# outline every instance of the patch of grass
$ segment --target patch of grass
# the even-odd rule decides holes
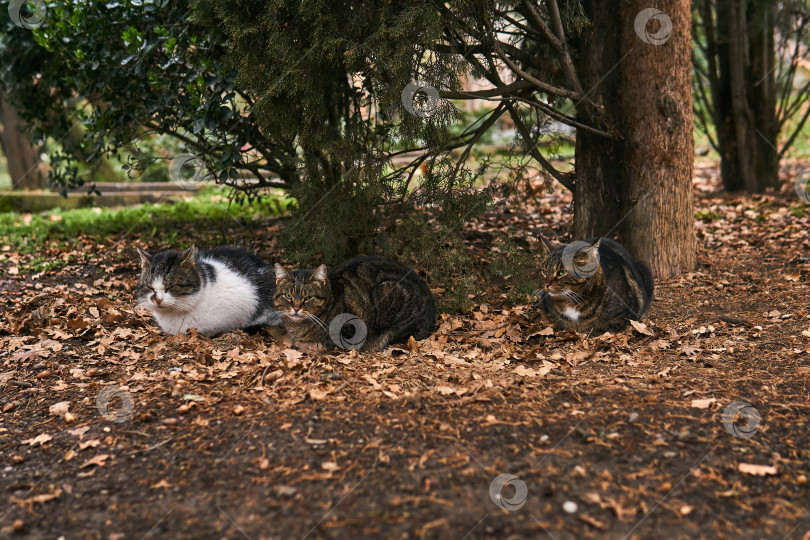
[[[36,257],[28,263],[20,266],[19,270],[21,274],[34,273],[45,273],[61,269],[72,261],[73,257],[69,257],[68,260],[64,260],[57,258]]]
[[[800,205],[793,205],[788,208],[792,216],[799,218],[806,217],[810,211],[810,206],[805,204]]]
[[[219,187],[205,189],[191,199],[121,208],[88,208],[68,210],[54,210],[38,214],[0,213],[0,236],[6,240],[2,243],[21,253],[31,253],[45,246],[56,247],[74,244],[76,238],[86,235],[102,241],[111,235],[130,234],[157,240],[176,243],[183,228],[200,233],[216,235],[218,223],[253,221],[278,216],[285,212],[289,201],[280,197],[270,197],[248,204],[231,203],[227,197],[228,189]]]
[[[717,220],[722,219],[722,215],[716,212],[709,210],[700,210],[695,213],[695,219],[701,220],[705,222],[711,222]]]

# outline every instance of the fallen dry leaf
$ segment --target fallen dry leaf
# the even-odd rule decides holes
[[[100,454],[89,459],[82,464],[79,468],[86,468],[92,466],[97,466],[99,467],[104,466],[106,461],[111,456],[108,454]]]
[[[714,403],[717,401],[716,398],[709,398],[705,399],[692,399],[690,406],[694,408],[702,409],[706,409],[710,407]]]
[[[684,354],[688,356],[692,356],[695,355],[701,351],[702,351],[702,349],[697,347],[689,346],[683,346],[680,350],[681,354]]]
[[[321,464],[322,468],[327,471],[332,472],[339,470],[341,468],[334,462],[328,461]]]
[[[452,387],[448,386],[436,386],[436,391],[443,395],[448,395],[456,393],[456,389]]]
[[[746,463],[738,463],[738,469],[741,473],[759,476],[775,475],[779,473],[775,466],[762,465]]]
[[[36,503],[40,504],[56,499],[60,497],[62,493],[62,489],[57,489],[52,492],[47,494],[43,494],[34,496],[24,499],[18,499],[14,497],[9,498],[11,501],[19,504],[24,506],[28,506],[32,505]]]
[[[41,445],[49,441],[53,438],[50,434],[43,433],[33,438],[21,441],[21,444],[27,444],[33,446]]]
[[[101,443],[102,442],[98,439],[91,439],[89,440],[84,442],[80,442],[79,445],[79,450],[83,450],[87,448],[94,448],[100,445]]]
[[[302,352],[295,349],[288,349],[283,350],[282,352],[290,363],[295,363],[303,356]]]
[[[70,402],[66,401],[62,401],[50,406],[49,411],[51,415],[63,417],[69,410]]]
[[[80,427],[72,429],[67,430],[68,433],[74,436],[76,436],[82,439],[84,435],[90,428],[90,426],[82,426],[84,427]]]
[[[649,336],[654,336],[654,332],[648,328],[646,324],[633,320],[629,320],[634,329],[640,333]]]

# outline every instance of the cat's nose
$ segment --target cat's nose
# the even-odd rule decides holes
[[[152,301],[156,304],[160,306],[163,300],[155,295],[153,293],[152,297]]]

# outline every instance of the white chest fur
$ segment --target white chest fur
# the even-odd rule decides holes
[[[164,301],[166,307],[148,306],[163,331],[172,334],[183,334],[190,328],[196,328],[201,334],[211,336],[219,333],[246,327],[250,325],[259,300],[255,288],[249,281],[217,260],[201,258],[201,262],[207,263],[214,267],[216,280],[204,286],[195,294]]]
[[[574,321],[579,320],[579,319],[581,315],[580,311],[577,310],[571,307],[566,307],[564,311],[563,310],[563,315],[569,319],[574,320]]]

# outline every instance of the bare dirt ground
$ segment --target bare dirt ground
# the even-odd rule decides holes
[[[137,277],[136,239],[121,235],[102,244],[79,238],[74,250],[90,254],[89,261],[42,274],[20,273],[29,257],[4,248],[0,255],[0,468],[0,538],[189,539],[374,538],[761,538],[810,539],[810,301],[810,212],[793,191],[754,197],[717,194],[715,169],[696,168],[699,266],[693,273],[657,282],[655,303],[642,324],[613,335],[588,336],[556,331],[529,305],[507,305],[508,277],[502,290],[490,290],[471,313],[442,317],[432,338],[413,346],[366,354],[337,350],[318,353],[290,349],[271,332],[249,335],[238,332],[215,338],[163,335],[146,314],[134,310],[131,292]],[[469,242],[487,264],[487,231],[507,228],[534,253],[536,230],[565,239],[569,217],[564,195],[542,193],[526,206],[494,208],[485,221],[470,227]],[[273,258],[275,226],[232,233],[256,239],[264,256]],[[724,425],[723,411],[730,407],[749,412]],[[517,477],[505,486],[492,481],[504,473]],[[51,258],[67,254],[43,250]]]

